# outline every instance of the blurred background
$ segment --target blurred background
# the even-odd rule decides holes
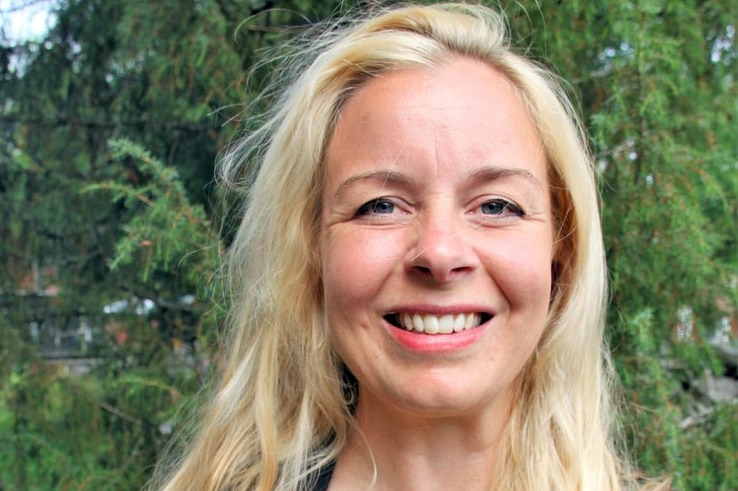
[[[232,140],[255,126],[269,97],[255,99],[271,72],[272,48],[302,32],[312,22],[377,2],[336,0],[0,0],[0,52],[0,490],[133,490],[142,487],[170,438],[198,406],[199,390],[212,378],[227,299],[215,274],[238,219],[236,195],[225,196],[213,182],[214,164]],[[738,85],[738,2],[727,0],[500,1],[495,3],[506,12],[519,49],[555,69],[569,84],[588,130],[600,184],[611,287],[608,337],[624,387],[625,404],[620,417],[639,466],[646,475],[672,474],[677,490],[738,490]]]

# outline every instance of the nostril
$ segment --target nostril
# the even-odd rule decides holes
[[[464,274],[467,271],[472,269],[470,268],[462,266],[449,268],[442,265],[433,265],[429,266],[416,264],[411,267],[411,274],[415,274],[418,278],[428,279],[440,282],[445,282]]]
[[[418,277],[431,278],[437,281],[444,282],[462,273],[472,271],[480,260],[476,255],[467,238],[462,233],[451,233],[451,226],[443,228],[435,227],[423,231],[417,242],[407,256],[408,271],[413,271]]]
[[[418,265],[414,265],[413,268],[416,271],[424,275],[425,276],[433,276],[433,272],[430,267]]]

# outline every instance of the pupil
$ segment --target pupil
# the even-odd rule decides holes
[[[376,203],[375,203],[373,208],[373,212],[382,214],[383,213],[391,213],[393,210],[394,205],[392,203],[385,201],[380,201]]]
[[[490,203],[486,203],[482,205],[482,209],[484,213],[493,214],[499,214],[505,210],[505,204],[497,202],[492,202]]]

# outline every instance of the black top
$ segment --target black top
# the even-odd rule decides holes
[[[334,469],[336,463],[332,463],[327,466],[322,468],[318,473],[312,491],[327,491]]]

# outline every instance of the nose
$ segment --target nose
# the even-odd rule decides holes
[[[406,264],[406,269],[412,273],[439,282],[447,282],[472,271],[478,266],[478,258],[472,246],[472,230],[464,226],[462,217],[452,211],[444,210],[430,210],[419,219],[417,225],[417,238],[408,252]]]

